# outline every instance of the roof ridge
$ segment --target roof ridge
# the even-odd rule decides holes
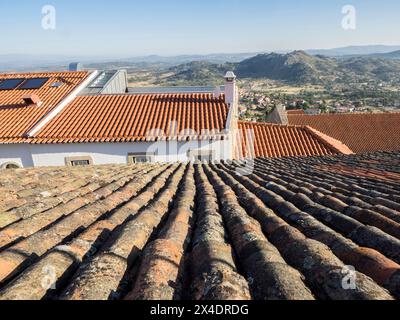
[[[300,125],[296,125],[284,124],[276,123],[262,122],[244,121],[239,121],[239,123],[250,124],[257,125],[274,126],[279,127],[296,128],[303,128],[306,126]]]
[[[81,71],[70,71],[67,70],[63,71],[56,71],[30,72],[16,72],[4,73],[0,73],[0,77],[3,76],[16,76],[23,75],[25,76],[30,75],[34,76],[35,75],[43,74],[52,75],[69,73],[74,74],[85,73],[89,73],[90,71],[83,70]]]
[[[343,113],[333,113],[313,114],[288,114],[288,116],[295,117],[295,116],[307,117],[327,116],[332,116],[332,117],[336,116],[355,115],[371,116],[376,115],[385,115],[396,114],[400,114],[400,111],[396,111],[392,112],[379,112],[369,113],[365,113],[359,112],[361,113],[353,112],[354,113],[349,112]]]
[[[315,138],[325,145],[333,150],[342,154],[350,155],[355,153],[346,145],[341,141],[333,138],[317,130],[310,126],[304,126],[305,130],[309,133],[313,135]]]
[[[155,137],[160,138],[167,137],[165,138],[174,137],[187,137],[210,136],[226,136],[230,135],[226,132],[221,131],[221,132],[200,133],[192,134],[182,134],[182,131],[175,134],[169,135],[166,132],[161,135],[157,132],[157,134],[151,135],[138,135],[133,137],[142,138],[153,138]],[[72,135],[68,135],[64,136],[55,137],[47,136],[35,137],[37,136],[29,137],[25,138],[29,140],[40,139],[77,139],[77,137]],[[131,138],[134,136],[126,135],[111,135],[106,137],[108,139],[123,138]],[[79,136],[79,139],[105,139],[105,137],[100,137],[87,135]]]
[[[129,93],[119,93],[97,94],[83,94],[79,96],[84,97],[93,97],[100,96],[104,97],[123,96],[131,97],[129,96],[183,96],[194,95],[205,96],[209,96],[215,99],[215,100],[219,100],[226,94],[222,93],[221,93],[220,97],[214,97],[213,93],[211,92],[179,92],[149,93],[131,93],[127,92]]]

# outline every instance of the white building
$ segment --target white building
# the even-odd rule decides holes
[[[0,168],[98,164],[122,164],[147,161],[161,162],[189,161],[198,159],[209,160],[232,159],[235,145],[234,131],[237,127],[238,105],[238,96],[235,76],[232,71],[226,74],[224,88],[154,88],[137,90],[128,88],[126,72],[121,70],[112,72],[86,72],[78,71],[0,75]]]
[[[199,160],[228,160],[238,158],[303,156],[320,155],[352,152],[348,148],[344,148],[341,143],[309,127],[238,121],[238,92],[234,72],[228,72],[225,77],[225,85],[220,87],[140,88],[128,88],[126,71],[111,72],[79,71],[0,75],[0,169],[22,167],[63,166],[114,164],[122,164],[142,162],[183,162]],[[287,124],[287,117],[277,108],[274,122]]]

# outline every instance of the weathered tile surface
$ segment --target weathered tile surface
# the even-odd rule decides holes
[[[0,299],[216,299],[400,299],[400,153],[372,153],[374,154],[272,159],[258,158],[253,164],[236,161],[229,163],[119,166],[119,165],[72,168],[21,169],[0,172]]]

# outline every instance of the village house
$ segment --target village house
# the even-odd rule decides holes
[[[231,160],[237,158],[303,156],[322,155],[353,152],[340,143],[304,126],[293,126],[249,123],[238,121],[239,108],[236,78],[233,72],[226,73],[224,87],[128,88],[127,71],[81,71],[79,64],[73,64],[70,71],[20,74],[0,74],[0,168],[5,168],[118,164],[149,162],[174,162]]]

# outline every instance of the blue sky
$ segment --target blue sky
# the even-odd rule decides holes
[[[15,54],[13,53],[112,56],[124,57],[153,54],[165,55],[245,52],[298,49],[329,48],[350,45],[381,44],[400,44],[400,1],[396,0],[222,0],[204,0],[200,1],[184,0],[109,0],[105,1],[83,0],[20,0],[16,1],[0,1],[0,27],[2,31],[0,54]],[[352,31],[341,29],[342,7],[349,4],[354,5],[357,11],[357,29]],[[56,31],[42,30],[42,7],[47,4],[54,5],[58,17]]]

